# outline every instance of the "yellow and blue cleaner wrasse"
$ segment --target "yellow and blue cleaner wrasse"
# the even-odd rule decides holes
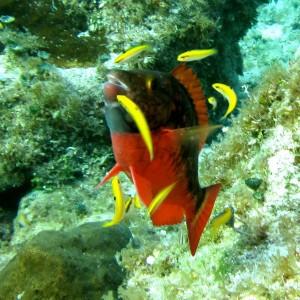
[[[134,121],[142,137],[149,152],[150,158],[150,160],[152,160],[154,155],[153,150],[153,146],[151,134],[149,126],[145,117],[143,113],[137,105],[130,99],[124,95],[117,95],[117,99],[122,105],[123,106]]]
[[[147,44],[143,45],[141,45],[133,47],[125,51],[117,57],[114,61],[114,63],[122,63],[136,56],[142,52],[147,50],[151,50],[151,46]]]
[[[216,233],[219,228],[223,225],[227,225],[231,227],[234,227],[234,209],[231,207],[226,207],[223,212],[217,215],[212,221],[212,236],[215,236]]]
[[[122,219],[124,215],[125,211],[125,204],[124,195],[121,186],[118,176],[114,176],[112,180],[112,188],[114,196],[115,202],[115,214],[113,219],[109,222],[105,222],[103,225],[103,227],[107,227],[115,225],[119,223]]]
[[[192,61],[201,60],[212,55],[217,54],[217,49],[213,48],[211,49],[193,50],[182,53],[179,56],[178,54],[177,60],[181,62],[187,62]]]
[[[237,104],[237,97],[235,92],[230,86],[220,83],[214,83],[212,86],[215,90],[222,94],[224,98],[226,98],[229,104],[228,108],[225,114],[221,119],[221,120],[226,118],[235,108]]]

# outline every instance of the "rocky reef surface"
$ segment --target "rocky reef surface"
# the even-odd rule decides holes
[[[122,282],[125,276],[125,272],[118,264],[115,258],[115,253],[123,248],[128,244],[131,237],[130,229],[120,224],[116,226],[108,228],[102,228],[100,222],[95,222],[85,224],[64,232],[46,230],[39,233],[25,245],[22,249],[10,262],[0,274],[0,299],[64,299],[101,299],[102,296],[109,291],[117,292],[118,287]]]

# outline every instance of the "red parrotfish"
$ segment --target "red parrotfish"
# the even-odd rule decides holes
[[[123,170],[135,186],[139,197],[148,208],[153,199],[165,188],[173,184],[171,191],[150,216],[155,226],[176,224],[186,220],[190,250],[194,257],[201,236],[210,216],[221,185],[217,184],[207,187],[200,187],[198,179],[198,155],[205,142],[207,135],[218,126],[209,126],[206,102],[199,80],[192,70],[183,64],[181,64],[170,73],[144,70],[127,71],[123,70],[113,70],[107,75],[108,81],[104,84],[105,115],[110,131],[116,164],[99,184],[100,186]],[[149,125],[153,146],[153,160],[132,117],[117,100],[117,95],[124,95],[133,101],[143,113]]]

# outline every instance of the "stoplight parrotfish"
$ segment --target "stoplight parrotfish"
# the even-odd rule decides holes
[[[125,51],[118,56],[114,61],[114,63],[122,63],[138,55],[142,52],[147,50],[151,50],[151,46],[147,44],[143,45],[141,45],[133,47]]]
[[[218,53],[217,49],[213,48],[211,49],[206,49],[192,50],[182,53],[179,56],[178,54],[177,60],[181,62],[187,62],[192,61],[201,60],[207,57]]]
[[[237,104],[237,97],[235,92],[232,88],[227,85],[220,83],[214,83],[212,86],[215,90],[222,94],[225,99],[227,99],[227,100],[229,104],[228,108],[225,114],[221,119],[222,120],[226,118],[235,108]]]
[[[200,187],[198,179],[198,155],[208,135],[219,126],[209,126],[206,103],[199,81],[191,69],[181,64],[170,73],[142,70],[125,71],[121,70],[113,70],[107,75],[108,81],[104,86],[105,108],[105,115],[110,131],[116,164],[98,185],[99,187],[120,172],[124,172],[135,185],[138,196],[148,209],[151,220],[155,226],[168,225],[181,223],[185,219],[187,225],[190,250],[193,256],[198,246],[200,238],[210,216],[221,185],[217,184],[207,187]],[[130,112],[118,101],[118,95],[124,95],[136,105],[146,118],[150,130],[153,149],[153,160],[137,125],[139,118],[132,118],[136,111]]]

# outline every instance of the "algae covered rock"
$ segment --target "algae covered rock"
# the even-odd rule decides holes
[[[79,3],[73,10],[63,4],[63,1],[53,1],[49,0],[35,1],[6,1],[2,4],[2,14],[10,15],[15,17],[15,26],[20,27],[25,27],[29,29],[31,33],[44,38],[45,42],[45,47],[53,56],[57,65],[72,65],[76,64],[78,67],[78,62],[85,63],[95,62],[96,53],[99,51],[99,44],[103,44],[103,37],[99,35],[80,37],[79,33],[87,30],[87,15]]]
[[[131,233],[127,227],[120,225],[103,229],[100,222],[85,224],[65,232],[53,231],[42,231],[24,246],[20,252],[6,267],[0,274],[0,299],[3,300],[17,299],[18,294],[23,300],[30,299],[101,299],[102,295],[110,290],[116,291],[126,274],[118,264],[115,258],[115,253],[127,245],[131,237]]]

